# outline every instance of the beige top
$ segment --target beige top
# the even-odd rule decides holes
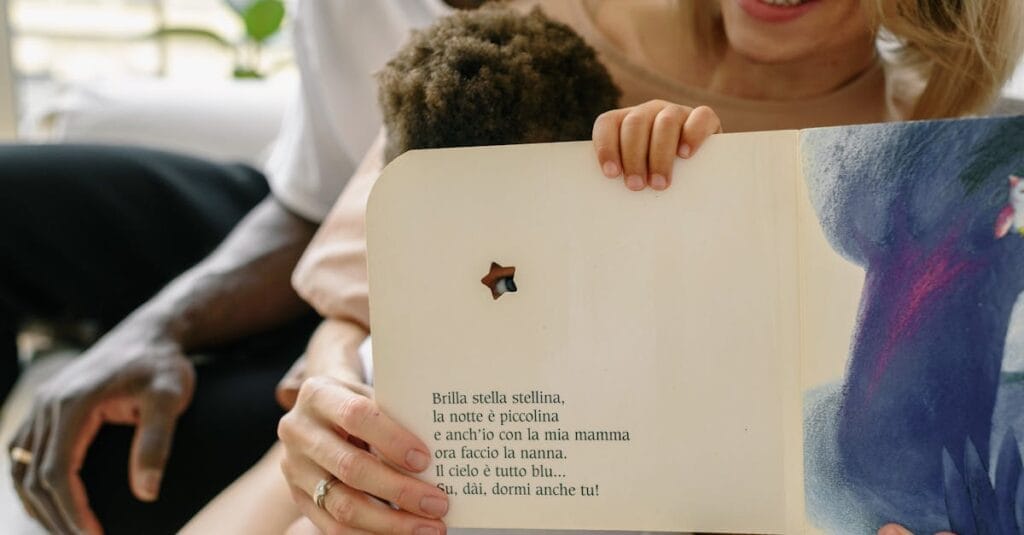
[[[618,86],[623,91],[622,106],[631,106],[655,99],[661,99],[692,107],[706,105],[715,110],[722,122],[725,131],[736,132],[807,128],[814,127],[882,122],[893,119],[887,107],[885,72],[881,61],[831,93],[816,98],[783,101],[753,100],[723,95],[683,84],[646,67],[655,63],[641,44],[642,35],[634,36],[629,29],[621,30],[622,35],[611,36],[603,32],[595,22],[597,10],[585,1],[549,2],[535,1],[519,3],[526,5],[540,5],[548,15],[571,26],[596,50]],[[646,1],[654,9],[658,9],[656,1]]]
[[[800,101],[770,101],[745,99],[721,95],[679,84],[648,69],[643,58],[634,50],[626,50],[616,45],[614,39],[602,33],[594,21],[594,15],[583,2],[520,0],[516,6],[527,8],[539,4],[548,15],[569,25],[595,48],[623,93],[622,106],[631,106],[653,99],[662,99],[689,106],[708,105],[720,116],[725,130],[729,132],[802,128],[875,122],[890,120],[885,73],[882,62],[878,63],[830,94]],[[379,139],[352,178],[305,253],[293,276],[293,283],[297,291],[325,317],[354,321],[369,330],[368,282],[366,268],[364,215],[367,198],[382,165],[382,139]]]

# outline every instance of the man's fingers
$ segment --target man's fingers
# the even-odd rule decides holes
[[[56,478],[48,484],[53,503],[64,525],[74,526],[76,533],[85,533],[98,535],[103,533],[101,525],[89,507],[84,485],[76,473],[69,478]]]
[[[31,435],[33,461],[28,466],[21,485],[37,514],[37,519],[46,526],[49,531],[54,532],[69,531],[51,500],[43,472],[40,468],[45,458],[46,449],[50,439],[51,428],[49,416],[50,412],[49,407],[44,405],[41,409],[34,410]]]
[[[306,396],[315,416],[325,422],[342,429],[346,433],[360,439],[382,455],[386,459],[397,465],[416,472],[422,471],[429,465],[430,459],[427,447],[411,433],[403,428],[381,411],[373,400],[353,392],[339,382],[326,378],[319,377],[308,380],[303,386],[299,396]]]
[[[51,428],[45,455],[40,464],[44,485],[49,491],[50,498],[62,520],[66,524],[74,527],[78,532],[102,533],[102,528],[90,508],[84,485],[78,475],[87,450],[102,424],[98,413],[84,409],[78,404],[55,404],[50,421]]]
[[[134,433],[130,456],[130,482],[133,493],[139,499],[148,503],[157,500],[165,467],[170,454],[177,418],[183,406],[182,398],[184,393],[174,385],[167,387],[153,387],[143,394],[139,402],[139,420]]]
[[[616,109],[601,114],[595,121],[592,136],[597,158],[603,174],[609,178],[616,178],[622,175],[622,164],[619,150],[620,142],[620,130],[622,121],[629,109]]]
[[[423,517],[440,518],[447,513],[448,504],[446,495],[434,486],[398,472],[385,464],[373,455],[351,444],[332,433],[319,429],[294,440],[303,449],[300,454],[316,465],[324,472],[329,473],[348,486],[390,502],[402,509]],[[294,481],[292,472],[298,464],[290,454],[283,467],[288,481]]]
[[[696,152],[709,136],[723,131],[720,119],[712,109],[706,106],[699,106],[690,113],[684,125],[682,136],[678,150],[679,157],[687,158]]]
[[[671,184],[673,166],[677,157],[677,151],[684,123],[689,115],[690,109],[679,105],[669,104],[660,111],[654,119],[648,156],[649,176],[648,182],[654,190],[663,190]]]
[[[29,516],[41,523],[44,522],[26,491],[23,484],[26,475],[31,462],[18,461],[13,458],[13,451],[17,448],[23,451],[32,452],[32,419],[22,423],[22,424],[14,438],[8,446],[8,453],[11,457],[10,462],[10,472],[14,486],[24,509]]]
[[[338,481],[328,491],[325,496],[325,508],[333,519],[343,525],[376,533],[417,533],[419,529],[423,533],[431,531],[439,534],[444,531],[444,525],[439,521],[415,516],[406,512],[392,509],[375,499]],[[288,480],[306,491],[310,495],[309,500],[313,500],[314,491],[320,481],[331,476],[321,468],[307,461],[289,459],[283,467],[288,473]]]

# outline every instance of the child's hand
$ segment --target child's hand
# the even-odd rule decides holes
[[[610,178],[624,177],[625,184],[630,190],[639,191],[649,185],[656,190],[663,190],[671,184],[673,163],[676,157],[688,158],[698,149],[709,135],[722,132],[720,121],[716,113],[706,106],[691,108],[660,100],[652,100],[636,106],[612,110],[600,115],[595,122],[593,130],[593,139],[599,163],[604,174]]]

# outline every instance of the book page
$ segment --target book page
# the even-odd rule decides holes
[[[800,134],[805,182],[798,203],[799,208],[806,500],[809,523],[821,532],[839,535],[873,533],[886,524],[897,524],[914,533],[1022,533],[1022,509],[1020,436],[1024,436],[1024,384],[1019,373],[1024,336],[1024,309],[1020,302],[1024,278],[1024,196],[1024,118],[1009,118],[922,122],[806,130]]]
[[[423,477],[448,492],[452,501],[446,522],[453,527],[688,531],[763,533],[799,532],[802,521],[796,250],[796,132],[713,136],[693,159],[678,162],[670,190],[634,192],[600,174],[590,142],[412,152],[396,160],[384,172],[370,198],[368,232],[376,394],[383,409],[426,441],[435,458]],[[500,288],[481,282],[486,275],[507,279]]]
[[[820,450],[817,422],[821,419],[820,412],[822,406],[829,407],[829,403],[822,404],[821,399],[830,400],[839,395],[849,355],[864,278],[863,268],[839,255],[828,242],[811,203],[807,181],[800,179],[797,198],[801,328],[800,333],[801,375],[805,425],[810,425],[806,455],[812,469],[819,467],[819,461],[829,462]],[[834,533],[822,530],[821,526],[812,521],[802,532],[819,534]],[[871,533],[870,526],[858,526],[860,533]],[[827,524],[831,529],[842,523],[841,519]],[[828,441],[834,441],[834,437],[828,436]]]

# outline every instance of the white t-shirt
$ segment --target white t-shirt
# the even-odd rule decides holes
[[[274,196],[295,213],[317,223],[324,219],[381,127],[374,74],[391,58],[408,38],[412,29],[424,27],[453,10],[441,0],[298,0],[295,12],[294,51],[302,82],[300,90],[286,113],[281,130],[269,154],[264,170]]]

